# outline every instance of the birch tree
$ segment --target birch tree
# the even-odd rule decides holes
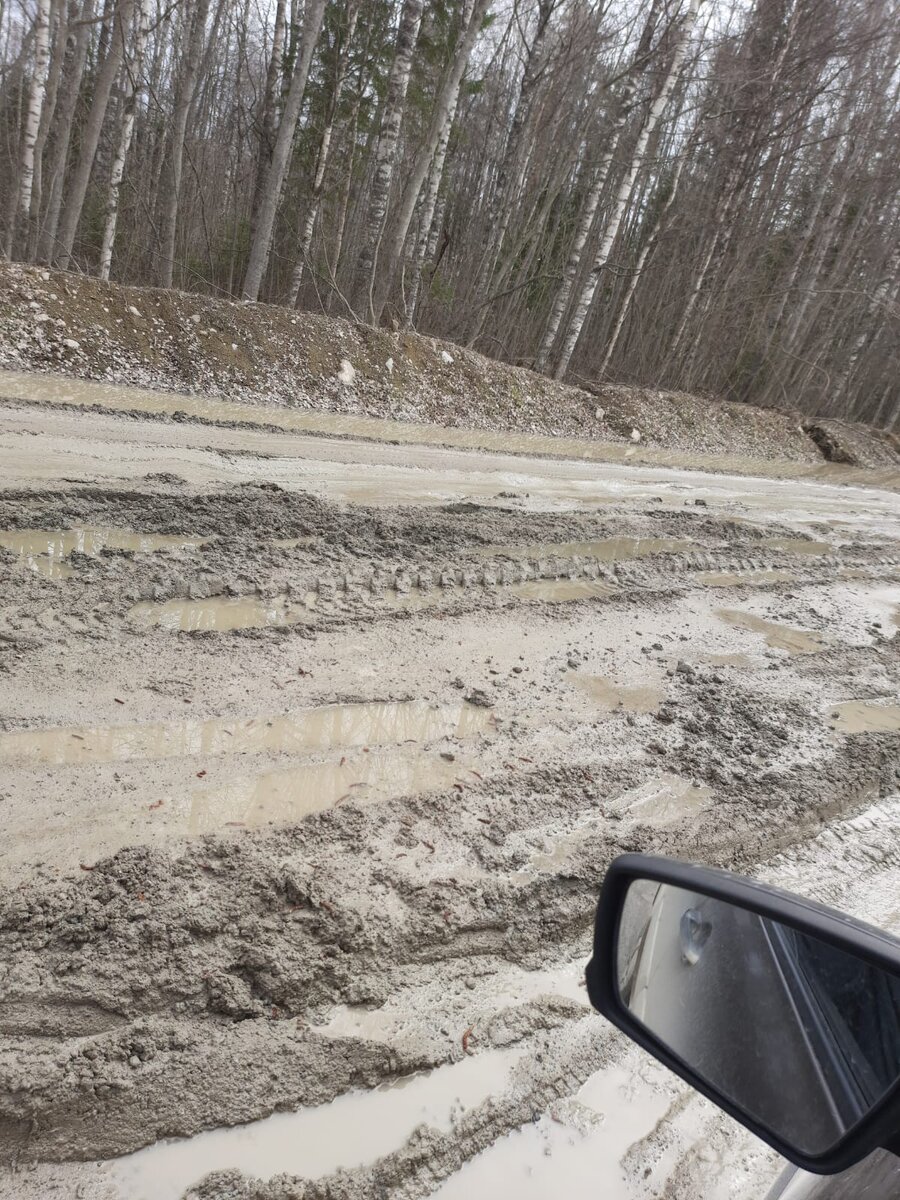
[[[627,72],[621,92],[617,97],[615,117],[607,138],[607,147],[592,177],[578,220],[561,281],[556,291],[534,363],[538,370],[546,371],[563,318],[567,311],[589,238],[594,225],[600,201],[631,112],[632,104],[640,82],[640,73],[648,64],[660,8],[660,0],[653,0],[633,59]]]
[[[490,0],[466,0],[462,15],[462,30],[435,98],[428,131],[406,180],[396,212],[389,224],[381,254],[379,271],[371,289],[370,314],[373,324],[377,324],[380,320],[400,264],[414,209],[439,143],[458,101],[459,91],[476,39],[486,15]]]
[[[335,74],[330,100],[318,150],[315,172],[302,228],[296,263],[286,301],[292,307],[296,306],[311,245],[316,221],[318,215],[334,130],[335,121],[348,69],[350,48],[358,19],[361,0],[347,0],[344,17],[344,28],[340,31],[336,55]]]
[[[370,188],[362,241],[356,265],[356,273],[351,301],[358,314],[367,311],[371,318],[371,293],[380,243],[386,218],[414,52],[422,18],[423,0],[403,0],[394,57],[388,83],[375,157],[374,170]]]
[[[37,6],[34,31],[34,64],[30,84],[23,137],[18,200],[18,223],[21,231],[19,236],[24,256],[27,247],[35,170],[35,153],[45,97],[50,57],[50,0],[37,0]],[[7,256],[13,252],[14,225],[10,226]]]
[[[111,16],[112,28],[110,32],[108,49],[97,76],[91,105],[86,122],[81,134],[79,154],[73,171],[69,191],[66,197],[60,223],[55,259],[58,266],[70,266],[75,239],[102,130],[113,85],[123,61],[126,31],[130,24],[134,7],[134,0],[116,0]]]
[[[310,0],[299,51],[296,57],[282,117],[279,125],[272,156],[262,189],[241,297],[246,300],[256,300],[268,263],[271,246],[272,230],[291,151],[314,49],[320,33],[324,16],[325,0]]]
[[[118,217],[120,188],[124,177],[126,160],[131,143],[135,122],[136,108],[139,101],[144,51],[151,21],[150,0],[136,0],[138,5],[132,57],[126,70],[122,101],[122,113],[118,139],[110,171],[103,235],[100,253],[99,275],[102,280],[109,280]]]

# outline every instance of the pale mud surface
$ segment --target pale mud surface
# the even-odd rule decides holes
[[[31,404],[1,408],[0,579],[0,871],[0,1195],[7,1197],[165,1198],[411,1197],[523,1195],[755,1198],[779,1169],[775,1158],[620,1039],[589,1009],[581,982],[598,884],[609,858],[625,849],[659,850],[758,874],[900,929],[900,859],[893,845],[900,760],[900,504],[882,478],[774,480],[624,462],[610,464],[219,427]]]

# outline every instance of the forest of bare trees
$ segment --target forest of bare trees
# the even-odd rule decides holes
[[[900,8],[892,0],[263,0],[0,0],[0,254],[110,279],[269,301],[442,336],[573,381],[609,380],[663,386],[895,425],[900,421]]]

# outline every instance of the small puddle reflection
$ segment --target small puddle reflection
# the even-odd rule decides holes
[[[507,1088],[511,1071],[523,1050],[488,1050],[453,1064],[391,1082],[366,1092],[352,1091],[326,1104],[273,1115],[253,1123],[205,1132],[184,1140],[165,1141],[111,1162],[92,1164],[98,1182],[115,1187],[110,1200],[177,1200],[204,1176],[215,1170],[236,1169],[251,1177],[267,1180],[280,1173],[315,1179],[338,1170],[364,1165],[402,1146],[417,1126],[424,1123],[448,1133],[463,1113]]]
[[[694,542],[685,539],[621,536],[592,541],[576,541],[557,543],[535,543],[521,546],[513,545],[504,545],[481,547],[478,551],[480,557],[504,557],[516,559],[538,559],[556,557],[583,557],[605,562],[617,562],[656,554],[699,551],[700,547]]]
[[[829,724],[834,730],[850,734],[872,732],[900,732],[900,705],[880,704],[876,702],[856,701],[849,701],[834,705],[830,710]]]
[[[264,715],[245,719],[221,718],[117,726],[18,730],[0,734],[0,762],[67,765],[205,755],[253,754],[267,752],[292,753],[393,742],[424,741],[446,737],[468,738],[494,727],[493,711],[464,702],[441,706],[421,701],[329,705],[277,715]]]
[[[619,709],[636,713],[656,713],[663,698],[663,690],[661,685],[626,686],[617,684],[607,677],[596,675],[588,675],[573,671],[568,676],[572,683],[582,691],[600,707],[608,711]]]
[[[47,578],[60,579],[71,577],[73,570],[62,561],[75,551],[96,558],[105,548],[143,553],[151,553],[161,549],[196,549],[204,544],[205,539],[175,535],[145,534],[120,529],[76,527],[65,531],[41,529],[28,529],[0,531],[0,545],[18,556],[22,563]]]
[[[502,594],[512,594],[524,600],[535,600],[549,603],[568,602],[587,599],[608,599],[615,595],[618,589],[611,585],[595,580],[537,580],[504,586]]]
[[[709,787],[696,785],[673,774],[666,773],[624,793],[606,806],[607,812],[613,816],[647,823],[658,827],[676,824],[685,818],[697,815],[708,806],[713,794]]]
[[[458,782],[471,783],[468,763],[458,754],[452,763],[436,754],[386,750],[361,754],[340,763],[315,763],[286,769],[269,771],[237,780],[225,786],[194,790],[191,796],[187,830],[192,834],[211,832],[226,826],[259,827],[268,824],[291,823],[346,801],[368,804],[395,797],[448,789]]]
[[[822,652],[828,648],[828,642],[811,632],[797,629],[764,619],[754,614],[737,610],[718,609],[715,614],[733,627],[763,634],[768,645],[773,648],[786,650],[791,655]]]
[[[830,553],[832,548],[828,542],[801,538],[783,537],[764,537],[758,544],[773,550],[779,550],[786,553],[801,556],[805,555],[818,556]]]
[[[693,578],[704,586],[719,587],[750,586],[758,586],[777,583],[792,582],[795,577],[791,572],[777,569],[761,569],[739,572],[700,572]]]
[[[134,625],[186,632],[209,631],[225,632],[242,629],[286,626],[311,621],[317,601],[317,593],[309,592],[302,598],[241,596],[235,597],[215,596],[200,600],[174,599],[162,602],[141,602],[129,610],[128,618]]]

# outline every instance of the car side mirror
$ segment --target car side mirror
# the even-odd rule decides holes
[[[596,915],[594,951],[586,972],[589,997],[597,1010],[687,1082],[801,1168],[824,1175],[844,1170],[879,1147],[900,1152],[900,942],[827,907],[725,872],[652,856],[627,854],[613,861],[604,880]]]

